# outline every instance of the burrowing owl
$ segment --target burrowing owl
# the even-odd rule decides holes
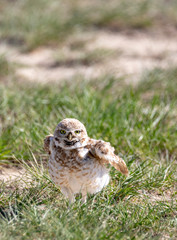
[[[44,148],[49,155],[49,172],[52,179],[56,185],[60,186],[61,192],[68,198],[70,202],[74,202],[76,193],[82,193],[82,201],[85,202],[86,201],[87,193],[93,194],[101,191],[103,187],[109,183],[109,175],[108,170],[105,165],[109,163],[122,173],[128,176],[128,170],[126,165],[124,161],[120,158],[114,154],[114,148],[107,142],[101,140],[97,140],[89,138],[85,126],[81,122],[75,119],[68,118],[61,121],[57,126],[55,130],[54,135],[47,136],[44,140]]]

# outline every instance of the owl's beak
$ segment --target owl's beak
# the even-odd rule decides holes
[[[69,139],[67,140],[72,140],[72,133],[69,133],[67,137]]]

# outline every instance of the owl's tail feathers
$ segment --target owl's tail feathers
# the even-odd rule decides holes
[[[50,153],[50,141],[52,140],[53,136],[54,135],[49,135],[45,137],[44,142],[44,149],[49,155]]]
[[[126,176],[130,175],[129,174],[128,168],[127,167],[123,159],[117,156],[116,157],[114,160],[110,160],[110,163],[115,169],[119,171]]]

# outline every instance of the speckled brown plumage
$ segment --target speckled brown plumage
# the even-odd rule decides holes
[[[87,193],[93,194],[102,190],[101,189],[109,183],[109,175],[108,170],[105,165],[109,163],[113,166],[119,171],[128,176],[128,170],[126,165],[124,161],[120,158],[114,154],[114,148],[110,144],[110,143],[99,140],[92,139],[88,137],[85,127],[82,123],[75,119],[63,119],[57,126],[55,130],[54,135],[47,136],[44,140],[44,147],[45,151],[49,154],[49,172],[52,179],[56,185],[60,186],[61,191],[68,199],[69,197],[70,202],[74,202],[75,198],[75,194],[81,193],[83,202],[87,201],[86,200]]]

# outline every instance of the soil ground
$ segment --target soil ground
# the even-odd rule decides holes
[[[87,33],[84,35],[77,35],[74,39],[70,40],[64,45],[57,49],[52,47],[42,47],[28,53],[21,53],[19,49],[2,43],[0,45],[0,54],[5,54],[8,60],[9,61],[18,64],[15,74],[21,80],[33,81],[43,83],[54,81],[58,81],[70,79],[74,76],[80,76],[87,79],[106,74],[117,76],[126,76],[126,81],[129,83],[135,83],[139,80],[142,73],[147,70],[150,70],[156,67],[166,68],[170,66],[177,66],[177,33],[167,35],[160,33],[153,33],[133,31],[130,33],[118,33],[100,30],[93,32]],[[99,58],[95,61],[87,54],[99,51],[96,57]],[[99,53],[101,49],[103,53]],[[83,60],[83,54],[85,55]],[[78,45],[74,47],[73,45]]]

